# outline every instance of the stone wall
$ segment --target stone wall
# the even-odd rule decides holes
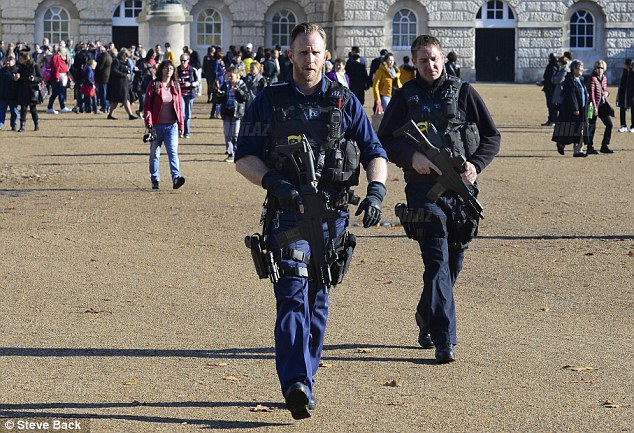
[[[313,20],[322,24],[330,35],[328,46],[335,55],[346,57],[352,46],[359,46],[364,56],[369,60],[377,56],[382,48],[391,48],[392,15],[401,8],[413,10],[418,18],[418,33],[428,32],[440,38],[446,51],[453,50],[458,54],[464,76],[468,79],[475,79],[475,14],[486,0],[182,0],[183,7],[195,17],[200,10],[213,7],[221,11],[227,28],[223,31],[222,44],[225,50],[230,44],[241,45],[251,42],[255,46],[266,46],[271,41],[270,20],[272,12],[284,7],[293,10],[300,20]],[[634,0],[507,0],[516,20],[515,81],[528,82],[541,78],[549,52],[561,53],[568,48],[568,22],[573,9],[582,7],[590,11],[597,20],[596,50],[577,50],[575,56],[590,64],[602,57],[607,61],[609,82],[614,82],[626,57],[634,57],[634,27],[631,22],[634,15]],[[41,13],[53,4],[65,7],[71,14],[73,32],[71,36],[75,41],[99,39],[107,43],[112,36],[111,16],[120,0],[105,0],[97,2],[88,0],[1,0],[0,5],[0,37],[6,41],[24,40],[29,43],[42,41]],[[403,55],[410,55],[409,50],[393,50],[399,65]],[[193,33],[184,37],[194,47],[196,39]],[[192,33],[197,30],[194,24],[189,26]]]

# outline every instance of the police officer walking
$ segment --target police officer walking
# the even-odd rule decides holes
[[[291,31],[289,56],[292,63],[292,75],[288,81],[269,86],[257,96],[245,114],[239,137],[235,159],[237,171],[253,183],[267,190],[266,205],[262,220],[264,226],[262,240],[257,236],[248,237],[260,278],[269,277],[273,283],[277,304],[277,317],[274,330],[277,372],[287,407],[294,419],[308,418],[316,403],[313,393],[315,375],[319,365],[328,314],[328,294],[330,288],[340,282],[348,267],[355,243],[354,235],[347,232],[349,203],[357,204],[359,199],[350,188],[357,184],[360,164],[365,168],[369,183],[366,197],[358,206],[356,216],[364,212],[363,223],[366,228],[380,222],[387,172],[387,157],[358,99],[343,86],[324,77],[326,34],[318,24],[302,22]]]
[[[418,76],[404,85],[394,96],[385,113],[378,133],[391,161],[404,170],[408,214],[417,216],[403,222],[407,235],[418,241],[424,263],[423,290],[415,315],[419,331],[418,343],[424,348],[435,348],[435,357],[438,363],[447,363],[455,360],[454,347],[457,343],[455,306],[453,288],[463,263],[464,252],[473,236],[477,234],[478,219],[467,212],[461,199],[455,193],[447,192],[434,202],[426,196],[442,174],[441,170],[424,155],[401,138],[395,138],[392,133],[413,119],[421,131],[426,131],[430,141],[440,148],[448,148],[452,156],[463,155],[466,159],[461,176],[465,185],[475,185],[478,174],[490,163],[499,150],[500,135],[480,95],[467,83],[445,72],[445,57],[439,40],[433,36],[421,35],[412,43],[411,52]]]

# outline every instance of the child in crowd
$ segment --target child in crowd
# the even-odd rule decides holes
[[[245,103],[248,98],[248,91],[245,84],[240,78],[239,71],[233,67],[229,67],[225,73],[225,81],[218,92],[218,100],[221,106],[220,111],[223,121],[223,125],[226,147],[226,162],[234,162],[235,145],[240,127],[240,121],[244,115],[245,111]]]
[[[96,96],[95,75],[94,71],[97,64],[97,60],[91,59],[84,68],[82,74],[84,78],[80,89],[83,102],[84,112],[98,114]]]

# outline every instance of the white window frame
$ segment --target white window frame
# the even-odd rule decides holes
[[[512,10],[507,3],[501,0],[491,0],[482,5],[482,6],[478,12],[481,14],[480,18],[476,18],[476,28],[515,28],[517,24],[516,14]],[[501,3],[502,18],[488,18],[489,11],[499,11],[499,3]],[[490,4],[494,6],[494,9],[489,9]],[[512,13],[513,18],[509,18]]]
[[[286,8],[278,9],[272,16],[271,23],[271,32],[272,46],[281,45],[279,46],[286,47],[290,46],[290,32],[299,23],[297,15],[291,10]],[[289,21],[284,22],[280,21],[286,19]],[[289,19],[291,16],[294,22]],[[286,25],[285,29],[281,28]],[[285,12],[284,16],[281,15]]]
[[[213,45],[217,46],[221,46],[222,40],[223,21],[222,14],[216,8],[204,8],[198,15],[196,21],[196,46],[209,46]],[[209,34],[207,31],[207,26],[210,25],[212,30]],[[218,25],[218,32],[213,31],[216,25]],[[203,27],[203,32],[199,31],[201,26]],[[200,39],[202,36],[202,44]]]
[[[580,50],[594,50],[596,43],[596,20],[593,14],[589,10],[581,9],[574,12],[571,16],[569,22],[569,41],[571,49]],[[573,29],[578,30],[579,26],[585,29],[590,26],[592,30],[590,33],[587,32],[581,35],[577,33],[573,34]],[[573,39],[578,43],[580,37],[586,41],[586,44],[589,39],[592,44],[581,47],[576,44],[573,46]],[[575,17],[586,20],[584,23],[572,23]],[[582,12],[585,16],[581,16]],[[585,19],[590,18],[590,21]]]
[[[409,50],[413,42],[417,36],[418,18],[413,10],[405,8],[401,8],[392,16],[392,51],[398,51]],[[412,24],[414,27],[413,33],[407,33],[397,32],[395,28],[398,25],[401,31],[403,24],[409,28]],[[403,36],[411,39],[412,40],[405,44],[394,44],[395,39],[402,43]],[[407,17],[413,17],[413,21],[403,19]],[[400,18],[398,22],[396,20],[400,14]],[[407,15],[403,14],[407,11]]]
[[[70,13],[64,8],[60,6],[51,6],[44,12],[42,20],[43,26],[43,36],[49,39],[50,43],[55,44],[62,40],[67,41],[70,37],[70,23],[71,25]],[[63,23],[66,23],[66,31],[62,31]],[[54,30],[53,28],[56,24],[59,25],[59,30]],[[50,23],[51,28],[47,31],[47,23]],[[51,16],[47,18],[49,12]],[[65,19],[63,15],[63,14],[65,14]]]
[[[112,26],[120,26],[125,27],[138,26],[136,18],[143,10],[143,0],[124,0],[117,6],[113,12],[112,19]],[[132,16],[127,16],[128,14]]]

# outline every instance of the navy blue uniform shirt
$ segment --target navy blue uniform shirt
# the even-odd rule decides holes
[[[263,160],[269,133],[272,123],[273,112],[271,102],[266,92],[260,92],[249,107],[242,121],[235,154],[236,161],[247,155],[254,155]],[[350,93],[350,99],[343,109],[343,115],[342,128],[345,138],[355,140],[361,151],[361,163],[365,169],[368,163],[374,158],[381,157],[387,160],[387,155],[380,142],[361,104],[354,94]],[[293,81],[289,80],[298,102],[304,104],[310,103],[325,93],[327,77],[323,77],[320,90],[312,95],[304,95],[298,90]]]

